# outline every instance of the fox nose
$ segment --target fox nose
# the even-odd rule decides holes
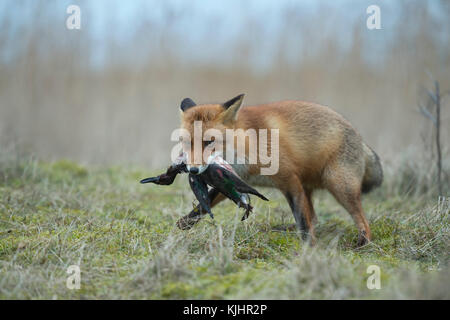
[[[199,172],[199,168],[195,167],[191,167],[189,171],[190,171],[191,174],[198,174]]]

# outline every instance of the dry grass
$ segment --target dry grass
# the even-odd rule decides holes
[[[145,186],[138,184],[138,180],[149,173],[137,168],[111,167],[83,167],[69,161],[41,162],[22,156],[8,156],[0,162],[0,297],[26,299],[77,298],[100,299],[167,299],[197,298],[202,299],[263,298],[276,299],[425,298],[449,299],[448,280],[450,209],[448,201],[438,206],[432,198],[418,200],[408,196],[383,197],[384,189],[365,198],[364,204],[374,235],[374,242],[360,250],[356,248],[357,232],[347,213],[328,195],[319,193],[315,202],[319,218],[317,247],[311,248],[303,243],[295,232],[274,232],[272,226],[294,222],[282,196],[270,190],[263,191],[272,199],[269,203],[255,201],[255,214],[242,223],[233,203],[217,206],[214,222],[207,218],[190,231],[179,231],[174,222],[190,209],[193,197],[184,178],[178,178],[174,185],[169,187]],[[81,290],[66,289],[67,267],[74,264],[81,266]],[[381,267],[381,290],[368,290],[366,268],[374,264]]]

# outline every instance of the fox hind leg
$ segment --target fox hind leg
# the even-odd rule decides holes
[[[336,168],[334,169],[329,169],[326,174],[325,186],[335,198],[349,213],[353,219],[358,229],[359,235],[357,245],[362,246],[368,243],[371,239],[371,233],[369,225],[362,208],[361,199],[361,179],[350,170]]]
[[[369,225],[362,208],[360,196],[360,192],[355,191],[354,193],[347,194],[344,192],[335,192],[334,195],[338,202],[349,212],[353,219],[357,227],[359,232],[357,246],[359,247],[367,244],[371,239],[371,233]]]

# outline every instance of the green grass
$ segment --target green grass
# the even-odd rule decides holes
[[[206,217],[189,231],[178,230],[174,223],[192,208],[193,196],[189,189],[186,176],[178,177],[173,186],[139,185],[139,179],[161,172],[121,167],[86,167],[67,161],[44,163],[27,158],[0,162],[0,299],[41,299],[235,299],[309,299],[450,298],[449,245],[449,205],[437,207],[437,201],[431,197],[414,198],[391,195],[383,188],[365,197],[363,203],[375,240],[366,247],[356,249],[357,231],[348,214],[327,193],[318,193],[314,201],[318,218],[317,232],[318,244],[313,248],[302,242],[297,233],[273,231],[274,226],[293,223],[293,217],[280,193],[267,189],[260,190],[272,200],[268,203],[254,199],[254,213],[244,222],[239,221],[242,213],[229,201],[214,208],[215,220]],[[79,265],[81,269],[81,290],[70,290],[66,287],[67,269],[71,265]],[[381,290],[369,290],[366,285],[368,265],[378,265],[381,270]]]

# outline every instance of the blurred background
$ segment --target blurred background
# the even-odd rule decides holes
[[[170,161],[170,150],[175,143],[170,141],[170,134],[179,124],[179,104],[183,98],[190,97],[198,103],[223,102],[241,93],[246,93],[244,104],[255,104],[287,99],[307,100],[330,106],[350,120],[370,145],[386,160],[423,143],[429,133],[429,122],[416,110],[427,88],[434,88],[430,75],[439,82],[443,91],[450,89],[450,0],[369,1],[362,0],[318,1],[240,1],[236,0],[220,1],[114,1],[110,0],[70,1],[1,0],[0,5],[0,143],[13,143],[45,160],[69,159],[86,163],[135,163],[153,167],[167,165]],[[66,29],[67,6],[75,4],[81,8],[81,30]],[[367,30],[367,6],[375,4],[381,7],[381,30]],[[447,149],[450,124],[448,103],[443,103],[442,130],[443,147]]]

